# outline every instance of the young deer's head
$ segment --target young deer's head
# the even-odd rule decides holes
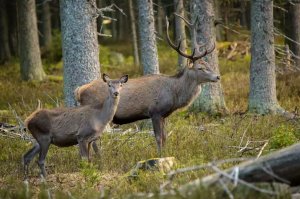
[[[209,49],[207,51],[206,47],[203,52],[200,52],[200,49],[206,45],[197,44],[196,37],[197,33],[196,32],[196,27],[198,20],[197,18],[193,24],[192,24],[186,20],[186,19],[179,15],[175,14],[176,16],[181,18],[186,23],[193,33],[193,39],[192,41],[194,49],[191,55],[189,55],[182,51],[180,48],[182,40],[179,40],[178,45],[176,45],[172,42],[170,38],[168,28],[169,30],[169,22],[167,17],[166,16],[167,37],[168,44],[174,49],[182,56],[187,58],[192,65],[186,68],[189,68],[187,69],[193,71],[199,83],[212,82],[216,82],[220,80],[220,76],[213,71],[210,66],[207,62],[201,59],[202,58],[211,53],[212,53],[215,48],[215,44]]]
[[[128,81],[128,75],[125,75],[120,78],[121,79],[115,80],[110,79],[108,75],[104,74],[103,73],[102,79],[103,77],[103,81],[107,83],[110,96],[114,97],[112,98],[117,98],[119,95],[122,88],[122,85]]]

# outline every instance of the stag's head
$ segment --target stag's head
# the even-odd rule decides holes
[[[103,77],[103,81],[107,83],[110,96],[114,97],[112,98],[117,98],[119,95],[123,85],[125,83],[128,81],[128,75],[125,75],[120,78],[121,79],[115,80],[110,79],[108,75],[104,74],[103,73],[102,79]]]
[[[167,38],[168,44],[182,56],[188,59],[191,64],[190,66],[187,66],[188,70],[193,71],[195,74],[197,78],[199,83],[212,82],[216,82],[220,80],[220,76],[214,72],[209,64],[205,61],[202,59],[207,55],[208,55],[213,52],[215,48],[215,44],[213,44],[211,48],[207,49],[204,45],[199,44],[196,39],[196,32],[197,18],[193,24],[187,21],[186,19],[179,15],[175,14],[176,16],[181,18],[188,26],[193,33],[194,36],[192,40],[194,49],[193,50],[192,54],[190,55],[186,53],[180,49],[182,41],[183,40],[179,40],[177,45],[176,45],[172,42],[170,38],[168,28],[169,30],[169,22],[167,16],[166,18],[167,34]],[[203,49],[204,48],[203,52],[199,49]]]

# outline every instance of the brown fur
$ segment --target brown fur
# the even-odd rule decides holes
[[[199,64],[193,63],[196,67],[186,68],[177,75],[173,76],[159,75],[149,75],[134,79],[130,79],[126,85],[124,85],[120,98],[120,100],[113,122],[119,124],[124,124],[147,118],[159,118],[155,124],[153,123],[154,127],[154,131],[161,131],[159,132],[155,132],[159,149],[162,142],[160,136],[164,137],[163,132],[163,122],[159,123],[160,120],[162,120],[176,110],[190,104],[199,93],[201,89],[200,85],[201,83],[218,81],[219,77],[208,68],[204,69],[199,67]],[[94,104],[96,101],[103,102],[108,93],[104,88],[103,80],[99,79],[93,81],[88,84],[84,85],[77,90],[77,98],[81,105]]]
[[[103,78],[106,82],[102,85],[108,94],[105,98],[105,100],[100,103],[96,101],[95,103],[85,106],[69,108],[42,109],[38,109],[31,114],[25,121],[26,126],[37,141],[38,145],[36,145],[24,155],[25,176],[27,176],[26,172],[29,163],[36,153],[40,151],[39,163],[43,175],[45,176],[44,162],[50,143],[60,147],[64,147],[79,144],[81,157],[87,158],[89,159],[90,144],[99,137],[108,123],[112,120],[117,108],[119,101],[119,92],[121,89],[123,83],[127,82],[128,76],[124,76],[119,80],[110,80],[105,74]]]

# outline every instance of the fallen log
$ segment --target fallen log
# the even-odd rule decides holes
[[[258,188],[249,183],[276,182],[286,184],[290,186],[295,186],[300,185],[300,143],[299,143],[283,149],[264,156],[260,158],[244,162],[236,166],[229,169],[223,171],[216,166],[212,162],[210,166],[216,173],[197,180],[193,181],[181,186],[178,190],[184,195],[192,190],[197,187],[208,187],[211,185],[215,185],[221,181],[228,180],[234,184],[242,184],[248,186],[252,186],[253,190],[254,189]],[[264,191],[262,190],[256,190],[259,191]]]

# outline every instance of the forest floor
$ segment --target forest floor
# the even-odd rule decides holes
[[[128,133],[104,133],[102,139],[98,141],[101,151],[100,155],[93,155],[92,164],[87,164],[80,160],[77,146],[65,148],[51,146],[46,161],[48,176],[47,185],[41,182],[38,176],[39,170],[35,160],[30,166],[29,193],[26,192],[26,187],[23,182],[23,173],[21,161],[22,155],[32,146],[31,142],[7,134],[0,131],[0,198],[53,198],[92,198],[109,197],[118,198],[140,193],[158,193],[161,185],[169,179],[163,172],[147,171],[139,172],[137,179],[128,178],[128,174],[138,161],[157,157],[156,144],[150,129],[146,127],[142,128],[140,122],[116,127],[119,131]],[[228,60],[225,55],[220,57],[221,80],[229,113],[225,116],[211,116],[186,109],[180,110],[171,115],[166,122],[166,129],[168,133],[168,141],[163,153],[163,157],[174,157],[176,164],[173,169],[181,168],[204,164],[213,161],[232,158],[249,157],[256,157],[259,152],[261,143],[269,141],[263,151],[263,155],[300,141],[300,126],[299,121],[289,120],[283,117],[271,115],[261,116],[246,113],[249,88],[249,77],[250,57],[246,55],[238,55]],[[19,76],[18,61],[0,66],[0,122],[17,124],[16,115],[22,120],[36,109],[39,99],[45,108],[62,106],[62,63],[50,64],[44,63],[49,79],[41,83],[35,82],[22,82]],[[101,49],[101,56],[102,70],[114,78],[126,73],[131,77],[140,76],[140,69],[132,65],[133,59],[128,54],[128,49],[112,45]],[[292,112],[299,108],[300,102],[300,72],[286,72],[277,75],[277,94],[280,105],[288,111]],[[159,51],[161,72],[167,74],[174,74],[176,70],[177,55],[171,49],[161,45]],[[213,173],[209,168],[197,171],[188,172],[178,175],[173,179],[172,184],[175,188],[190,181]],[[111,66],[108,59],[111,51],[107,49],[117,50],[125,54],[125,63],[119,65]],[[207,194],[201,193],[202,198],[219,198],[210,190]],[[253,150],[240,150],[248,143]],[[223,169],[229,167],[234,163],[223,165]],[[265,195],[261,198],[270,198]],[[134,131],[139,127],[139,132]]]

